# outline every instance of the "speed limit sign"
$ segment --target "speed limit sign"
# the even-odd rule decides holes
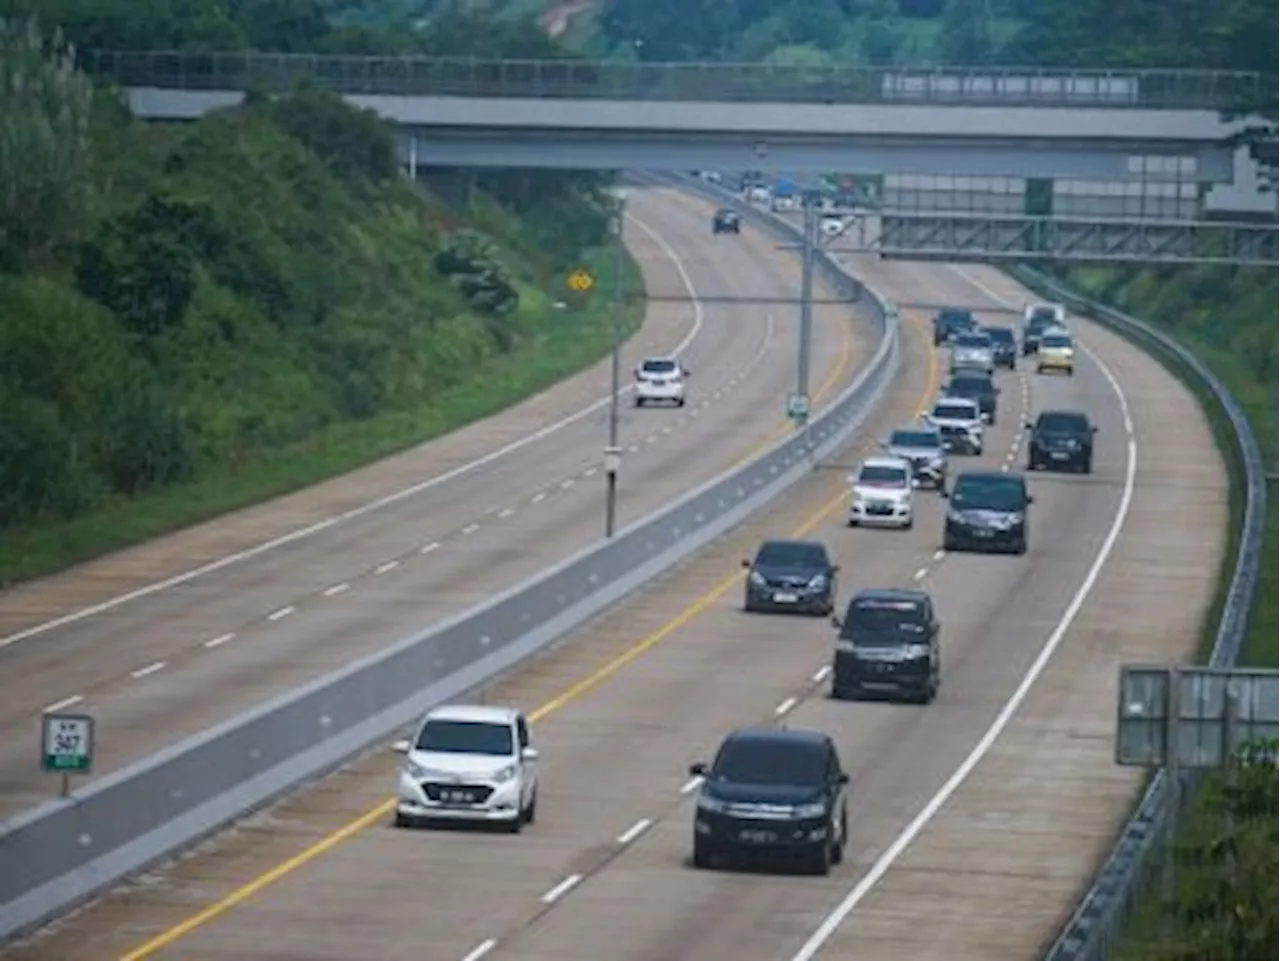
[[[50,773],[71,774],[86,774],[92,770],[94,746],[94,719],[89,715],[49,714],[43,717],[42,746],[41,753],[43,770]]]

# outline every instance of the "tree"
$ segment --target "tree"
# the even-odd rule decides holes
[[[46,45],[33,18],[20,22],[0,20],[0,249],[0,269],[17,271],[46,259],[59,247],[69,243],[83,226],[90,193],[90,150],[88,134],[93,95],[89,82],[74,70],[74,53],[58,33]]]

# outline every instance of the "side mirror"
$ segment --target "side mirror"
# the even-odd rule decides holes
[[[850,781],[850,775],[846,772],[841,772],[837,775],[836,780],[839,785],[847,785]]]
[[[837,573],[841,570],[841,566],[838,564],[832,564],[830,568],[831,573],[833,574]]]
[[[1090,433],[1095,434],[1097,433],[1098,429],[1096,426],[1091,426],[1089,430],[1090,430]]]
[[[944,499],[949,499],[950,493],[947,489],[943,488],[938,491],[940,497]]]
[[[1033,423],[1028,421],[1024,423],[1024,430],[1030,430],[1034,429]]]
[[[686,368],[681,368],[682,376],[687,377],[685,378],[692,376],[692,372]]]
[[[704,777],[707,773],[707,765],[703,762],[697,762],[689,766],[688,772],[691,776],[698,777]]]
[[[392,751],[399,754],[408,754],[411,748],[411,742],[407,739],[402,739],[395,741],[392,745]]]
[[[741,564],[742,568],[747,569],[751,568],[751,561],[748,559],[742,559]]]
[[[1035,499],[1033,495],[1027,495],[1026,500],[1027,505],[1033,504]]]
[[[833,614],[830,618],[830,622],[832,627],[838,630],[842,628],[842,622],[839,616]]]
[[[537,749],[531,746],[527,746],[521,749],[521,759],[524,761],[535,761],[539,758],[539,753]]]

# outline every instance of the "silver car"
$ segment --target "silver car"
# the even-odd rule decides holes
[[[993,373],[995,368],[995,349],[991,336],[983,331],[972,331],[956,335],[951,341],[950,358],[950,373],[955,373],[966,370],[974,370],[988,374]]]
[[[944,396],[936,401],[933,408],[926,417],[927,421],[940,432],[946,450],[951,453],[982,455],[984,444],[985,425],[977,402],[968,398],[950,397]]]
[[[928,486],[940,491],[945,490],[949,462],[948,455],[941,433],[936,427],[928,425],[895,429],[881,446],[890,455],[904,459],[912,465],[914,479],[917,486]]]

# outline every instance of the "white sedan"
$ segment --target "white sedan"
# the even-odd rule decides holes
[[[911,529],[914,521],[914,490],[912,465],[902,457],[880,456],[866,459],[850,478],[852,489],[851,503],[848,521],[848,526],[879,525]]]
[[[432,821],[467,821],[492,823],[515,834],[535,820],[538,782],[538,753],[531,745],[527,720],[514,708],[458,705],[437,707],[427,714],[411,739],[396,742],[393,749],[406,756],[397,776],[396,827],[407,827]]]

